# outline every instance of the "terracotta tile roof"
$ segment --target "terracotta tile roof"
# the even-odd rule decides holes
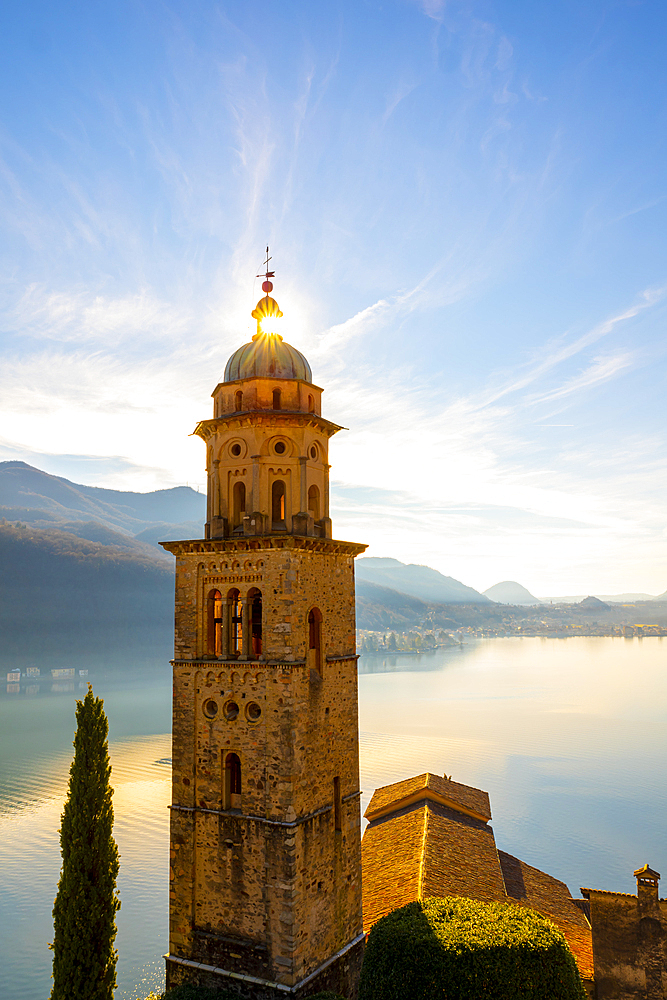
[[[425,806],[396,813],[389,821],[380,821],[366,829],[362,841],[362,882],[364,929],[366,933],[376,921],[393,910],[421,897],[419,888],[425,817]]]
[[[588,900],[590,897],[590,893],[594,893],[606,895],[622,896],[625,897],[635,899],[637,898],[636,894],[613,891],[614,890],[598,890],[584,887],[580,889],[582,896]]]
[[[583,911],[572,898],[570,891],[565,883],[548,875],[499,849],[498,853],[509,900],[535,910],[552,920],[563,932],[574,955],[582,978],[593,978],[592,942],[590,924]]]
[[[451,895],[489,901],[513,902],[536,910],[553,921],[563,932],[575,956],[582,979],[592,979],[593,969],[590,923],[564,883],[496,848],[493,831],[484,818],[478,818],[440,801],[440,787],[447,786],[449,801],[461,789],[465,789],[465,806],[490,818],[487,793],[429,775],[420,776],[376,790],[365,814],[370,821],[362,840],[363,905],[364,929],[367,933],[375,922],[394,909],[417,899]],[[430,786],[436,794],[434,798],[423,793]]]
[[[486,792],[451,780],[429,772],[376,789],[365,814],[366,818],[371,821],[423,798],[438,802],[485,821],[491,819],[489,798]]]
[[[429,802],[426,806],[426,831],[424,839],[422,873],[422,899],[434,896],[467,896],[487,902],[503,900],[505,896],[504,883],[492,828],[485,823],[438,804]]]

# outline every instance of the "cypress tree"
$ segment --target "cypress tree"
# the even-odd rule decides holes
[[[61,819],[60,840],[63,864],[53,911],[54,923],[52,1000],[111,1000],[116,986],[115,914],[121,905],[115,890],[119,864],[118,850],[112,834],[113,821],[112,790],[109,783],[111,771],[108,749],[108,721],[103,709],[103,699],[95,698],[90,683],[85,698],[76,703],[77,728],[74,741],[74,757],[70,770],[69,791]]]

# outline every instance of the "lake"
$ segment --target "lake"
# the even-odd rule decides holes
[[[364,810],[375,787],[429,770],[489,791],[497,846],[566,882],[576,896],[581,886],[634,892],[633,870],[647,862],[662,872],[667,859],[667,792],[664,779],[667,762],[667,638],[493,639],[419,655],[363,656],[360,661],[360,758]],[[5,1000],[46,1000],[50,992],[52,908],[60,867],[58,830],[72,753],[74,698],[84,695],[87,681],[77,677],[73,684],[45,681],[15,693],[10,685],[0,684],[0,995]],[[121,855],[119,888],[123,906],[118,916],[118,999],[131,1000],[163,987],[167,916],[168,807],[170,796],[171,668],[165,663],[119,663],[117,673],[108,668],[87,663],[96,694],[104,698],[110,725],[116,835]],[[50,675],[50,664],[43,662],[40,673]]]

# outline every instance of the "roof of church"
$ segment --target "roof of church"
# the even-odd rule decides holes
[[[282,336],[268,329],[263,330],[263,324],[270,328],[275,320],[284,316],[277,303],[268,293],[260,299],[251,314],[257,321],[257,332],[250,343],[243,345],[234,352],[227,362],[223,381],[228,382],[255,376],[261,376],[279,379],[299,379],[312,383],[312,373],[308,361],[298,350],[283,341]],[[263,287],[273,288],[272,284],[267,281]]]
[[[417,796],[420,800],[426,798],[464,811],[484,821],[491,819],[489,797],[486,792],[451,780],[445,776],[440,776],[428,772],[417,776],[376,789],[364,816],[370,821],[407,804]]]
[[[308,361],[298,350],[283,341],[281,335],[260,333],[254,337],[251,343],[243,345],[234,352],[226,364],[223,381],[227,382],[257,376],[263,376],[278,379],[299,379],[312,383],[312,372]]]
[[[497,849],[492,828],[487,823],[490,813],[487,793],[432,774],[425,774],[376,790],[366,813],[369,823],[362,840],[362,881],[364,928],[367,932],[376,921],[394,909],[415,900],[432,897],[461,896],[487,902],[509,902],[533,908],[557,924],[566,936],[583,978],[593,978],[591,933],[589,923],[564,883]]]

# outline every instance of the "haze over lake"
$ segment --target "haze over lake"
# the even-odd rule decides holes
[[[430,769],[489,791],[497,846],[565,881],[576,896],[580,886],[633,891],[633,869],[646,862],[663,872],[667,793],[662,776],[667,762],[667,640],[588,638],[555,639],[497,639],[421,655],[365,656],[360,659],[359,695],[360,703],[362,810],[375,787]],[[50,990],[52,907],[60,866],[58,827],[72,753],[75,697],[82,697],[86,682],[76,679],[76,690],[50,693],[50,680],[31,695],[7,693],[3,683],[0,701],[0,996],[15,1000],[45,1000]],[[88,665],[96,694],[103,697],[109,719],[117,838],[121,854],[118,982],[118,1000],[130,1000],[162,985],[166,940],[170,772],[171,678],[168,663],[124,662],[122,672],[101,671],[92,659]],[[42,675],[50,673],[47,660],[39,664]]]

